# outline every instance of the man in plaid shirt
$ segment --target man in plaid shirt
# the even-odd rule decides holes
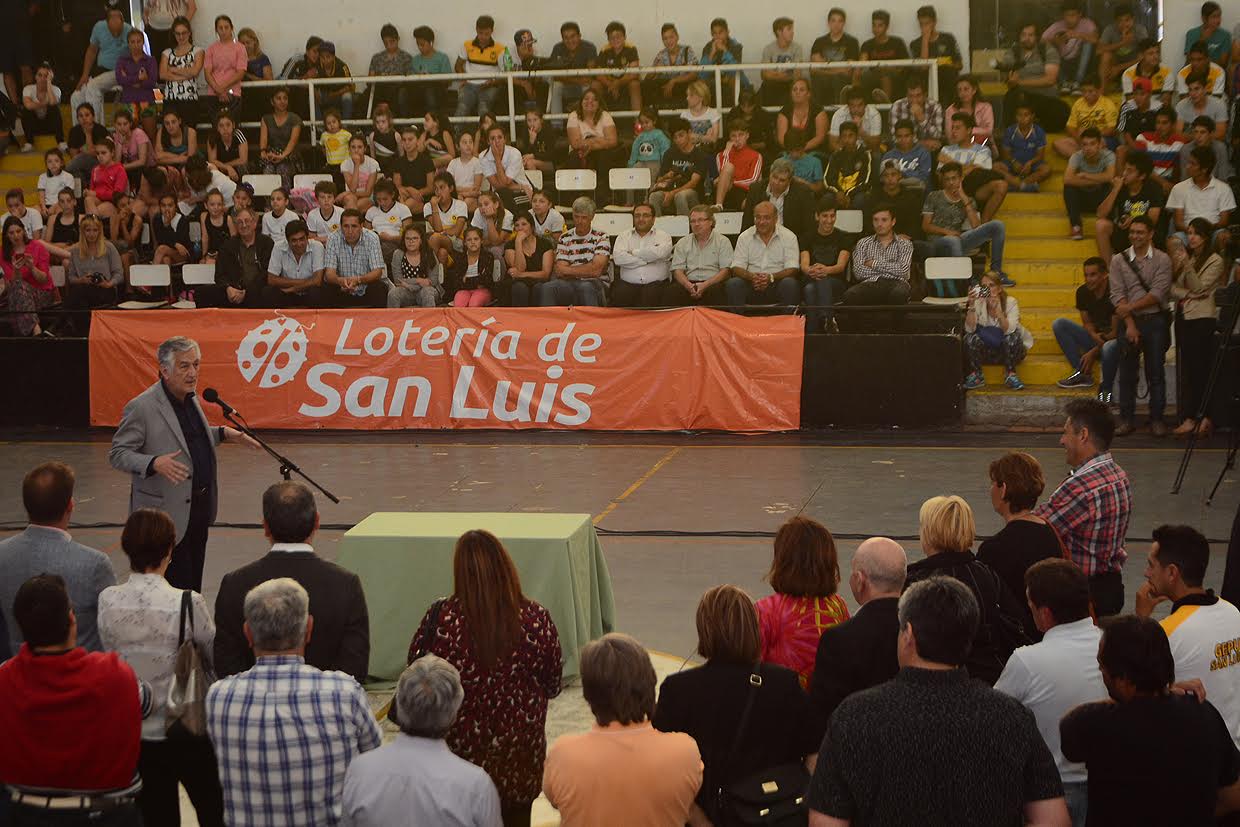
[[[351,676],[339,671],[321,671],[304,663],[304,651],[312,630],[307,591],[291,578],[279,578],[258,585],[245,596],[245,631],[257,659],[251,670],[221,680],[210,687],[206,701],[208,732],[215,748],[224,795],[226,823],[233,827],[316,827],[341,824],[343,784],[349,763],[359,754],[379,747],[382,735],[362,687]]]
[[[1118,614],[1123,607],[1124,597],[1121,569],[1127,557],[1124,547],[1132,503],[1128,477],[1112,458],[1109,449],[1115,430],[1115,423],[1107,407],[1098,400],[1073,400],[1067,407],[1067,417],[1060,442],[1064,447],[1072,473],[1035,513],[1045,519],[1055,529],[1072,559],[1089,578],[1090,595],[1097,617]]]

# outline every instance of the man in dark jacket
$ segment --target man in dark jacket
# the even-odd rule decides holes
[[[216,636],[214,646],[214,664],[220,677],[236,674],[253,667],[255,660],[244,630],[244,603],[247,593],[256,586],[271,579],[288,577],[297,581],[308,593],[313,632],[305,654],[306,663],[319,669],[343,671],[363,683],[367,676],[370,649],[368,611],[359,576],[317,556],[310,542],[319,525],[319,517],[312,492],[302,483],[284,482],[269,487],[263,497],[264,532],[273,545],[269,554],[223,577],[215,605]]]
[[[257,216],[250,209],[241,209],[234,218],[238,234],[221,245],[216,263],[215,284],[195,288],[195,302],[200,307],[232,307],[263,308],[262,295],[267,285],[267,279],[274,243],[270,236],[259,233]]]
[[[780,224],[792,231],[799,238],[803,238],[815,229],[815,198],[809,187],[794,177],[792,164],[783,158],[772,163],[767,181],[760,187],[751,187],[745,203],[742,230],[753,225],[753,208],[766,200],[776,206]]]
[[[835,192],[840,208],[855,208],[870,189],[874,162],[872,153],[865,143],[859,139],[856,124],[846,121],[840,128],[840,147],[831,156],[824,177],[824,184],[827,192]]]

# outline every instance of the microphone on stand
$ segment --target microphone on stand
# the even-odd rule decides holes
[[[221,407],[223,411],[227,416],[236,413],[235,409],[221,399],[216,389],[208,387],[202,392],[202,397],[206,402],[215,404]]]

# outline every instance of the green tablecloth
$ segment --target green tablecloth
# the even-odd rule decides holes
[[[457,538],[470,529],[486,529],[501,539],[518,569],[524,594],[547,608],[555,622],[563,650],[565,679],[577,677],[579,651],[586,643],[614,629],[614,604],[609,573],[589,514],[462,513],[377,513],[370,515],[344,535],[337,563],[359,575],[366,594],[371,630],[370,674],[374,678],[393,682],[405,668],[409,644],[431,602],[453,592],[453,552]]]

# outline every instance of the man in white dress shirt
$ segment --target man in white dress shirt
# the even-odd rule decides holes
[[[799,242],[793,231],[778,223],[778,210],[769,200],[755,205],[753,212],[753,225],[738,236],[731,265],[731,276],[725,283],[728,304],[736,309],[751,304],[797,305],[800,299],[799,266]]]
[[[654,228],[654,211],[648,204],[638,204],[633,211],[634,227],[619,234],[613,243],[612,260],[618,270],[618,278],[612,286],[611,303],[617,307],[639,307],[645,308],[661,306],[670,277],[670,264],[673,248],[672,239],[667,232]]]

